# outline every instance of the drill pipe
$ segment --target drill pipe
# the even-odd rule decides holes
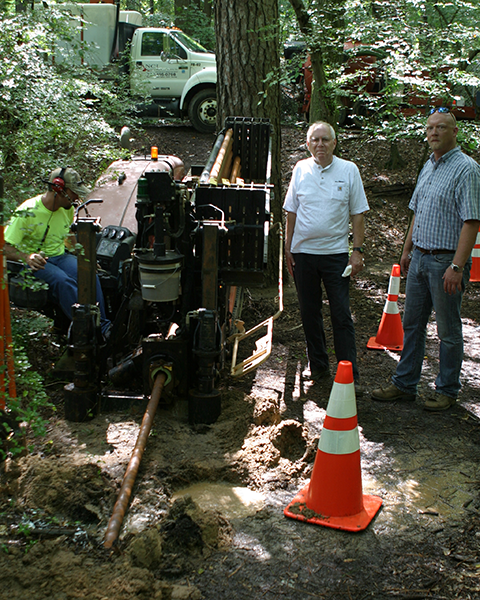
[[[227,154],[222,165],[222,167],[218,177],[218,179],[220,182],[224,179],[228,179],[228,181],[230,177],[230,173],[232,165],[233,154],[231,146],[229,146],[229,149]]]
[[[207,183],[209,179],[211,170],[214,164],[217,157],[219,151],[223,143],[225,135],[220,133],[208,159],[199,181],[201,183]]]
[[[230,182],[232,183],[236,183],[236,179],[240,176],[241,168],[241,159],[239,155],[237,155],[234,160],[232,169],[230,177]]]
[[[233,143],[233,129],[228,129],[225,135],[225,137],[214,164],[210,173],[210,182],[214,181],[216,183],[226,158],[231,147]]]
[[[151,428],[161,395],[166,379],[166,373],[160,372],[156,377],[154,382],[151,396],[145,412],[136,444],[124,476],[120,492],[114,507],[113,512],[108,524],[105,536],[104,547],[109,550],[116,540],[118,536],[129,502],[142,457]]]

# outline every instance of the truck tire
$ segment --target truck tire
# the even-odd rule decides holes
[[[217,105],[215,89],[203,89],[196,94],[189,103],[188,112],[190,121],[196,130],[203,133],[214,133],[216,129]]]
[[[371,114],[367,107],[365,103],[358,99],[354,104],[352,109],[353,113],[353,121],[356,127],[362,129],[363,125],[364,125],[366,120],[371,116]]]

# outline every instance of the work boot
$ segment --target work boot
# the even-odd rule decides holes
[[[372,391],[371,396],[373,400],[385,402],[406,401],[415,401],[416,395],[408,393],[402,391],[393,384],[392,384],[384,388],[382,387]]]
[[[360,383],[359,381],[354,381],[355,394],[356,398],[359,398],[364,396],[364,392],[365,392],[364,388]]]
[[[329,368],[322,369],[318,369],[314,368],[315,369],[307,369],[302,373],[302,377],[311,381],[316,382],[330,378],[331,374]]]
[[[438,393],[436,393],[433,399],[429,399],[425,401],[424,409],[430,411],[442,411],[446,410],[455,405],[457,399]]]

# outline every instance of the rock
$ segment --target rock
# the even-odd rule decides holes
[[[171,600],[199,600],[203,597],[200,592],[196,587],[191,586],[173,585],[171,595]]]
[[[274,425],[280,422],[281,419],[278,402],[275,400],[266,398],[256,402],[253,418],[255,425]]]
[[[134,537],[127,550],[127,554],[129,555],[134,566],[151,570],[157,568],[162,557],[162,552],[161,537],[159,533],[156,529],[152,528]]]

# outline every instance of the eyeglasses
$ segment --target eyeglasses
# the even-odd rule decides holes
[[[429,111],[429,115],[431,115],[437,112],[441,114],[449,114],[452,118],[455,124],[457,123],[455,115],[451,112],[449,108],[447,107],[441,106],[443,107],[434,107]]]

